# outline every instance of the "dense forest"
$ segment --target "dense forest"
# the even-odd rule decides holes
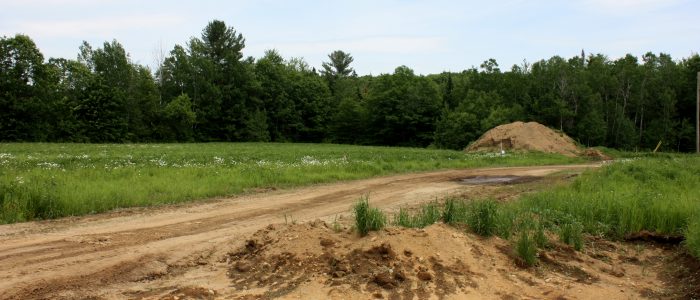
[[[584,145],[632,149],[650,149],[662,140],[666,151],[694,151],[695,125],[695,79],[700,67],[700,55],[674,61],[668,54],[647,53],[640,58],[630,55],[613,60],[602,54],[584,54],[567,59],[558,56],[501,70],[494,58],[461,72],[422,76],[405,66],[398,66],[392,74],[358,76],[352,68],[353,56],[340,50],[331,52],[319,71],[311,67],[301,58],[284,59],[276,50],[268,50],[262,58],[243,57],[245,41],[242,35],[221,21],[212,21],[204,28],[200,37],[191,38],[184,46],[177,45],[163,57],[157,70],[133,63],[122,45],[116,41],[105,42],[100,49],[83,42],[76,59],[52,58],[46,60],[29,36],[19,34],[0,38],[0,141],[106,142],[237,141],[321,142],[461,149],[493,126],[513,121],[536,121],[565,132]]]

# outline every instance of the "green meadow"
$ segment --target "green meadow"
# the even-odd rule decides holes
[[[469,154],[459,151],[410,148],[357,146],[326,144],[252,143],[164,144],[64,144],[42,143],[2,143],[0,149],[0,223],[8,223],[97,213],[119,208],[168,204],[239,194],[259,188],[283,188],[401,173],[441,169],[576,163],[582,160],[557,155],[537,154]]]

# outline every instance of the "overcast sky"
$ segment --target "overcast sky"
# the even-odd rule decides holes
[[[639,56],[647,51],[670,53],[676,60],[700,51],[700,0],[552,0],[428,1],[408,0],[298,1],[244,0],[240,1],[82,0],[0,0],[0,35],[11,36],[17,33],[27,34],[34,40],[46,58],[53,57],[76,58],[80,43],[84,40],[96,47],[115,39],[125,47],[134,62],[154,66],[154,53],[161,47],[168,53],[176,43],[183,45],[192,37],[199,37],[202,30],[210,20],[219,19],[243,34],[246,40],[245,56],[260,57],[266,49],[276,49],[285,57],[303,57],[310,65],[318,68],[330,52],[340,49],[351,53],[355,59],[353,66],[360,75],[392,72],[398,65],[405,65],[422,74],[464,70],[479,65],[488,58],[495,58],[504,70],[525,60],[531,62],[557,55],[568,57],[579,55],[583,48],[588,53],[603,53],[614,59],[629,53]]]

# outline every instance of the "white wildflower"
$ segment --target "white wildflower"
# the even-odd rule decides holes
[[[305,156],[301,158],[302,164],[307,165],[318,165],[322,164],[322,162],[315,158],[311,156]]]
[[[50,162],[40,162],[42,163],[37,163],[37,166],[42,168],[45,169],[53,169],[60,168],[60,165],[56,163]]]
[[[168,165],[168,163],[162,158],[158,158],[160,159],[152,159],[149,161],[161,167],[169,166]]]

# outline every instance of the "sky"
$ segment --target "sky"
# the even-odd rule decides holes
[[[13,36],[18,33],[29,35],[47,59],[51,57],[76,58],[81,41],[87,41],[95,48],[115,39],[123,45],[134,62],[155,68],[157,53],[169,53],[175,44],[185,45],[191,37],[200,37],[202,29],[213,19],[222,20],[246,38],[244,55],[259,58],[269,49],[275,49],[285,58],[300,57],[317,70],[333,50],[342,50],[354,56],[353,67],[359,75],[389,73],[403,64],[419,74],[431,74],[446,71],[457,72],[477,66],[489,58],[496,59],[502,70],[509,70],[512,65],[538,61],[557,55],[568,58],[582,53],[603,53],[613,60],[629,53],[639,56],[647,52],[668,53],[677,60],[700,52],[700,0],[493,0],[489,1],[403,0],[306,1],[240,0],[221,1],[207,0],[192,1],[132,0],[0,0],[0,36]]]

